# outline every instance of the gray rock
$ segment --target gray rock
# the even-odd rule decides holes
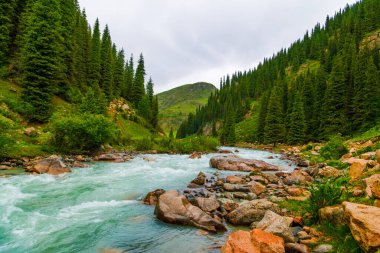
[[[333,252],[333,250],[334,250],[332,245],[326,244],[321,244],[323,245],[319,245],[315,248],[314,248],[312,252],[315,253],[326,253]]]
[[[295,239],[290,228],[289,229],[288,223],[285,218],[269,210],[267,211],[266,211],[264,216],[262,220],[256,225],[256,228],[261,229],[269,233],[271,233],[278,236],[283,238],[285,242],[295,242]]]

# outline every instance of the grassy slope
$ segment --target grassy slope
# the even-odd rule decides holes
[[[22,108],[21,92],[22,88],[16,85],[0,79],[0,117],[4,117],[13,122],[13,129],[10,130],[10,136],[15,144],[9,156],[16,157],[31,157],[47,155],[51,152],[51,147],[49,147],[49,142],[51,134],[47,131],[48,124],[28,124],[26,120],[21,116]],[[150,138],[152,135],[148,129],[134,122],[122,119],[119,119],[117,123],[121,132],[120,139],[129,143],[146,138]],[[70,110],[71,105],[67,102],[58,97],[54,97],[52,101],[54,111]],[[37,129],[40,134],[36,137],[29,137],[24,134],[24,130],[29,127],[33,127]]]
[[[165,132],[169,132],[172,126],[174,130],[178,128],[182,121],[186,119],[188,114],[196,111],[197,107],[206,104],[209,96],[216,88],[212,84],[206,83],[195,83],[181,86],[165,92],[158,94],[159,104],[160,109],[159,122],[161,126]]]

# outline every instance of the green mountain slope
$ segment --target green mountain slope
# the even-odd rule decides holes
[[[206,104],[208,98],[212,92],[216,90],[215,86],[209,83],[199,82],[200,83],[189,84],[178,87],[158,94],[159,108],[160,108],[159,123],[163,130],[167,132],[170,131],[170,128],[177,129],[182,122],[186,119],[189,113],[194,113],[198,107]]]

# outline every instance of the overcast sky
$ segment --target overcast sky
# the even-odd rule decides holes
[[[226,74],[255,67],[265,57],[269,57],[283,47],[287,47],[297,39],[301,37],[318,22],[323,24],[327,14],[332,15],[347,4],[355,3],[355,0],[79,0],[81,7],[86,9],[89,22],[93,24],[97,16],[103,28],[106,23],[110,28],[113,41],[129,55],[133,53],[136,60],[141,51],[144,55],[147,77],[151,76],[155,84],[155,91],[160,92],[180,85],[202,81],[210,82],[218,86],[220,78]]]

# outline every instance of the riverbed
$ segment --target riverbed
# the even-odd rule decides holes
[[[147,192],[160,188],[167,189],[184,189],[189,182],[201,171],[212,173],[216,170],[209,167],[209,159],[218,154],[208,154],[199,159],[189,159],[187,155],[141,155],[126,163],[92,163],[89,168],[73,169],[72,173],[57,176],[45,175],[21,175],[4,178],[0,178],[0,252],[13,253],[70,253],[75,252],[92,253],[101,252],[105,249],[118,249],[122,252],[135,253],[143,252],[156,253],[194,253],[219,252],[218,246],[223,244],[226,234],[208,235],[202,235],[198,229],[191,227],[186,227],[164,224],[153,216],[154,207],[143,205],[141,200]],[[269,163],[280,166],[285,171],[291,171],[295,166],[288,161],[281,160],[279,155],[267,152],[244,149],[238,149],[241,157],[263,160]],[[155,161],[145,161],[143,156],[149,156]],[[238,174],[235,172],[220,172],[228,174]],[[270,155],[274,159],[267,159]]]

